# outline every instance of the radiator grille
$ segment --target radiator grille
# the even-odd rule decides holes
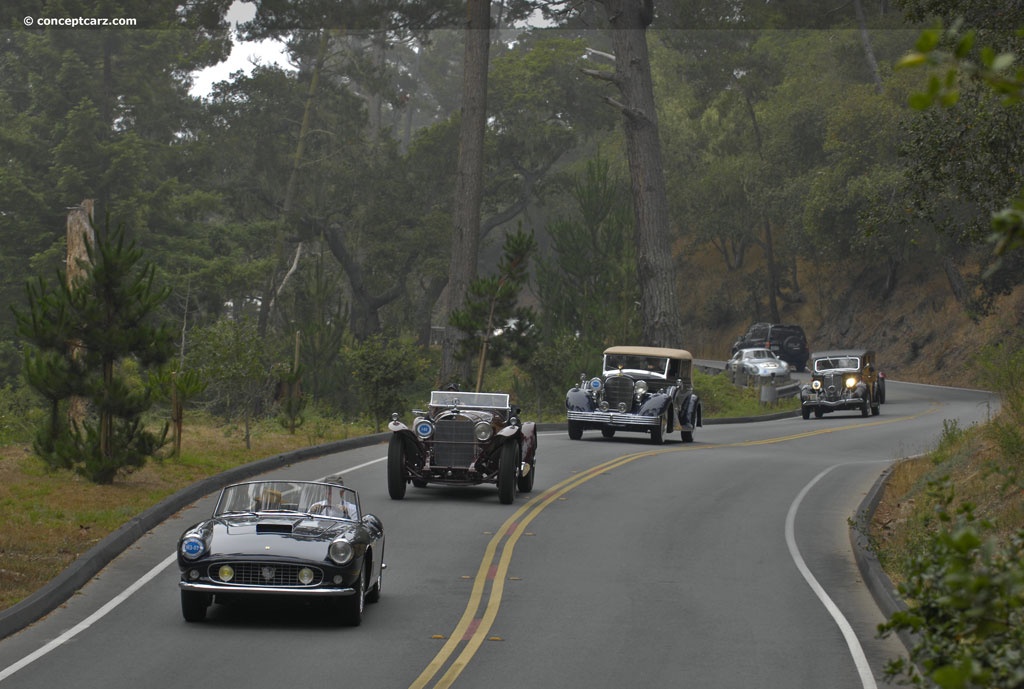
[[[842,374],[827,374],[823,376],[822,384],[826,397],[830,401],[838,400],[842,392],[844,383]]]
[[[300,583],[298,579],[298,573],[304,566],[294,564],[270,562],[238,562],[218,563],[210,566],[208,576],[214,581],[225,584],[243,586],[264,586],[305,588],[319,586],[323,580],[323,572],[319,568],[306,566],[314,572],[314,580],[308,585]],[[218,574],[218,570],[225,564],[230,565],[234,571],[234,577],[229,581],[223,583]]]
[[[605,383],[605,399],[611,408],[616,409],[620,403],[624,403],[626,411],[632,409],[632,402],[634,387],[634,383],[633,379],[627,376],[612,376],[607,379]]]
[[[438,421],[435,429],[434,454],[432,462],[433,466],[442,466],[458,468],[469,468],[472,464],[475,454],[476,441],[474,431],[474,423],[467,419],[444,419]]]

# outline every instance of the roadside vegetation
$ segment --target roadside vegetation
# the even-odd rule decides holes
[[[1024,352],[1017,341],[987,349],[979,363],[987,388],[1000,393],[1001,409],[984,425],[963,428],[948,420],[934,452],[895,465],[872,523],[872,539],[880,561],[908,606],[879,629],[881,633],[907,632],[912,638],[909,658],[893,659],[887,671],[918,686],[948,689],[1021,687],[1024,683],[1024,436]]]

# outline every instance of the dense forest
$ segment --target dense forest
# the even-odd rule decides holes
[[[348,415],[390,409],[416,380],[439,383],[439,341],[451,327],[462,333],[457,352],[464,385],[478,384],[477,361],[515,363],[514,394],[536,408],[560,409],[566,388],[609,344],[644,343],[651,298],[667,299],[682,328],[676,343],[705,358],[724,358],[730,337],[754,320],[803,322],[815,344],[838,345],[856,334],[854,311],[896,332],[908,313],[887,309],[899,295],[930,289],[923,301],[947,300],[969,320],[983,318],[1023,281],[1021,249],[993,252],[992,215],[1012,206],[1024,187],[1024,103],[1008,101],[975,74],[957,71],[954,98],[926,110],[909,106],[916,93],[952,91],[944,67],[895,69],[926,29],[939,25],[974,30],[958,57],[1021,52],[1024,5],[980,0],[676,0],[575,3],[514,0],[467,3],[490,12],[482,81],[465,78],[479,29],[466,29],[466,2],[256,1],[254,18],[235,27],[228,21],[229,0],[69,0],[39,3],[16,0],[0,9],[0,302],[13,308],[0,309],[0,384],[7,400],[31,400],[25,370],[34,300],[66,278],[69,223],[86,206],[100,236],[122,234],[137,251],[154,307],[146,316],[173,344],[144,380],[156,388],[190,372],[206,383],[180,393],[226,414],[258,413],[291,394]],[[640,172],[627,141],[640,122],[657,125],[657,163],[668,218],[657,235],[638,233]],[[191,95],[193,74],[224,59],[235,39],[281,40],[293,68],[261,65],[216,84],[210,94]],[[637,113],[627,100],[626,60],[615,60],[628,30],[642,38],[656,113]],[[478,174],[463,168],[470,98],[486,109]],[[133,18],[128,27],[63,26],[42,20],[73,17]],[[639,8],[643,29],[615,29],[622,7]],[[462,261],[468,207],[476,261]],[[465,206],[466,182],[476,182],[477,204]],[[449,298],[460,279],[463,298]]]

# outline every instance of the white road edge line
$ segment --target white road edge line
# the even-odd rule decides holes
[[[0,671],[0,683],[4,680],[26,666],[48,654],[90,627],[127,599],[166,568],[176,561],[178,553],[173,553],[123,591],[92,614],[70,629],[27,656]],[[347,469],[345,473],[351,472],[384,461],[387,457],[382,457]]]
[[[804,487],[793,501],[787,514],[785,525],[785,538],[791,557],[805,580],[837,624],[845,640],[860,677],[863,689],[877,689],[877,685],[866,657],[856,635],[848,621],[810,571],[797,546],[795,536],[795,518],[799,507],[804,498],[817,482],[839,465],[835,465],[821,472]]]

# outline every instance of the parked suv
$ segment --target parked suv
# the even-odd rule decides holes
[[[763,348],[768,349],[781,359],[791,365],[798,371],[804,371],[810,355],[804,330],[799,325],[762,323],[758,322],[751,325],[747,332],[739,337],[732,347],[732,355],[741,349],[754,348]]]

